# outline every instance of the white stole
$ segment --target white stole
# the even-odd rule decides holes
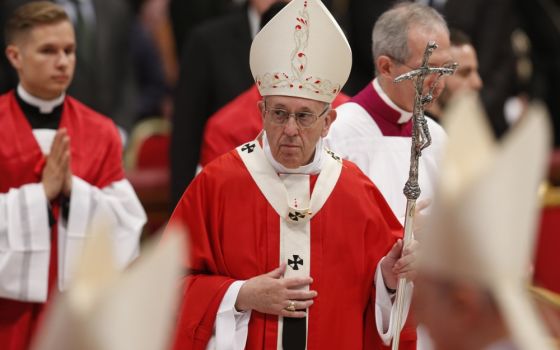
[[[302,174],[284,174],[278,175],[267,159],[258,141],[253,141],[240,146],[236,149],[249,172],[262,193],[280,217],[280,262],[288,265],[284,277],[310,277],[310,220],[317,214],[329,197],[337,182],[342,169],[342,159],[331,151],[324,149],[320,151],[325,152],[323,165],[312,194],[310,191],[310,175]],[[281,339],[283,324],[283,317],[279,317],[277,344],[281,350]]]

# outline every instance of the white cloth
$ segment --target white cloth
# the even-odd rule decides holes
[[[48,279],[50,252],[50,234],[47,201],[42,184],[29,184],[16,189],[12,189],[7,193],[0,194],[0,297],[25,301],[40,302],[46,300],[48,289]]]
[[[29,302],[43,302],[47,299],[51,235],[48,217],[48,203],[42,184],[34,182],[0,195],[0,297]],[[142,227],[146,221],[146,215],[129,182],[124,179],[113,183],[102,189],[97,188],[74,176],[68,220],[58,219],[58,285],[60,290],[64,290],[68,285],[76,259],[80,254],[84,242],[87,237],[87,229],[92,220],[102,213],[110,222],[115,255],[120,266],[124,267],[139,254],[139,239]]]
[[[313,156],[313,160],[308,164],[299,167],[294,169],[287,168],[274,159],[270,146],[267,139],[266,132],[263,131],[262,136],[263,150],[268,161],[276,171],[277,173],[282,174],[305,174],[309,175],[313,174],[317,174],[321,171],[323,164],[323,140],[324,139],[320,138],[315,148],[315,152]]]
[[[397,218],[403,225],[407,199],[403,193],[403,189],[409,175],[411,147],[411,137],[385,136],[373,118],[363,107],[356,103],[349,102],[337,107],[337,118],[331,127],[328,135],[325,139],[326,146],[344,158],[353,162],[368,176],[381,192]],[[419,162],[419,175],[418,180],[421,191],[419,200],[432,198],[437,184],[438,164],[442,154],[446,139],[446,134],[442,127],[431,119],[426,117],[432,140],[432,144],[422,152]],[[376,301],[376,323],[382,339],[386,344],[390,342],[394,325],[386,317],[388,310],[382,310],[383,314],[378,314],[379,309]],[[397,107],[381,88],[377,80],[373,80],[374,89],[388,106],[400,114],[399,125],[410,120],[411,114]],[[405,310],[407,315],[411,300],[413,284],[408,282],[406,289],[405,298]],[[430,343],[421,339],[418,343],[419,349],[426,350],[431,349]],[[427,344],[424,348],[420,344]]]
[[[245,281],[235,281],[227,290],[218,309],[217,318],[214,327],[214,334],[211,338],[206,348],[208,350],[244,350],[248,333],[248,326],[251,314],[251,310],[244,312],[240,312],[235,309],[235,305],[239,291]]]
[[[397,218],[403,223],[406,206],[406,198],[403,193],[403,189],[409,174],[411,143],[411,137],[387,137],[383,135],[380,129],[368,112],[358,104],[350,102],[337,107],[337,118],[332,125],[328,135],[325,140],[327,146],[345,159],[352,161],[368,176],[381,192]],[[435,122],[427,117],[428,124],[432,138],[432,145],[423,151],[420,158],[419,171],[419,184],[422,191],[419,200],[432,198],[437,179],[438,167],[438,161],[442,153],[446,137],[444,130]]]
[[[383,258],[378,265],[376,270],[375,277],[376,294],[375,303],[375,318],[377,330],[381,339],[386,345],[390,344],[392,338],[394,327],[396,327],[394,319],[396,310],[393,306],[392,300],[395,294],[389,294],[386,288],[382,277],[380,265],[384,258]],[[413,287],[413,282],[408,282],[406,285],[403,309],[404,311],[403,315],[407,316],[411,303]],[[400,330],[403,327],[406,321],[406,316],[401,321]]]
[[[38,98],[32,95],[25,90],[20,83],[17,87],[17,91],[18,95],[22,98],[22,100],[29,104],[38,108],[40,112],[45,114],[50,113],[57,107],[61,105],[64,101],[66,95],[67,94],[63,93],[58,97],[52,100],[46,100]]]

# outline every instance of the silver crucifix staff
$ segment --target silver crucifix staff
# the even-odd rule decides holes
[[[415,87],[415,96],[413,114],[412,141],[409,176],[403,191],[407,199],[404,228],[403,249],[408,246],[413,238],[413,229],[416,201],[419,197],[421,192],[418,182],[418,176],[419,158],[423,150],[431,144],[431,137],[424,114],[424,106],[433,101],[433,92],[437,85],[440,78],[444,75],[450,75],[454,73],[458,65],[455,63],[448,67],[430,67],[428,64],[429,59],[434,50],[437,49],[437,45],[434,41],[430,41],[427,45],[423,57],[423,61],[419,68],[399,76],[394,79],[394,83],[399,83],[406,80],[413,80]],[[399,345],[401,326],[404,310],[404,300],[406,284],[406,279],[400,278],[398,282],[397,293],[395,303],[395,324],[393,336],[392,350],[397,350]],[[438,75],[433,84],[430,86],[426,95],[423,94],[424,82],[425,78],[432,74]]]

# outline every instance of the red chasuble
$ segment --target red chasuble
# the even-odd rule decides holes
[[[200,159],[200,165],[204,167],[211,161],[244,143],[255,139],[262,129],[262,116],[258,108],[257,103],[262,99],[255,84],[252,87],[227,104],[210,117],[206,124],[201,150]],[[332,104],[334,108],[348,101],[349,97],[341,93],[336,96]]]
[[[60,128],[67,128],[70,139],[72,173],[92,185],[101,188],[124,178],[121,159],[122,149],[118,132],[111,120],[95,112],[71,97],[67,97],[64,102]],[[30,125],[20,108],[13,91],[0,96],[0,143],[0,191],[5,194],[11,188],[18,188],[26,184],[40,182],[42,169],[45,163],[44,157],[35,139]],[[0,298],[0,349],[5,350],[14,350],[27,349],[34,331],[45,307],[44,303],[32,303]],[[56,223],[52,229],[51,244],[51,260],[49,268],[49,290],[54,290],[57,283],[57,237]],[[56,217],[58,212],[58,201],[51,203]]]
[[[212,334],[218,308],[227,289],[236,280],[245,280],[268,272],[279,266],[280,217],[258,188],[235,149],[206,166],[187,189],[171,218],[172,224],[180,224],[189,227],[191,242],[191,259],[185,263],[193,274],[185,280],[186,289],[176,331],[175,349],[205,349]],[[354,164],[344,161],[340,175],[333,190],[323,206],[310,221],[310,270],[314,281],[310,288],[318,291],[318,296],[309,310],[307,350],[341,349],[383,349],[374,321],[374,274],[378,263],[402,232],[402,228],[378,190]],[[252,311],[246,349],[277,349],[278,316]],[[416,349],[416,330],[405,329],[401,339],[401,349]],[[310,186],[312,191],[317,179],[316,175],[311,177]]]

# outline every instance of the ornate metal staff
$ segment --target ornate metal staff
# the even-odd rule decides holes
[[[429,41],[424,52],[422,64],[419,68],[399,76],[394,79],[394,83],[399,83],[406,80],[413,80],[415,85],[415,96],[413,114],[412,140],[409,177],[403,190],[407,200],[404,228],[403,249],[409,245],[413,237],[413,229],[416,201],[419,197],[421,192],[418,182],[418,174],[419,158],[423,150],[431,145],[431,137],[424,114],[424,106],[433,100],[433,92],[436,87],[439,80],[443,75],[453,75],[458,65],[455,63],[448,67],[432,67],[428,66],[429,59],[434,50],[437,49],[437,44],[433,41]],[[406,283],[406,278],[400,278],[398,282],[397,293],[395,303],[396,312],[395,323],[392,346],[392,350],[397,350],[399,345],[401,326],[404,310],[404,299]],[[434,83],[430,86],[427,94],[423,95],[424,80],[427,76],[433,74],[438,75]]]

